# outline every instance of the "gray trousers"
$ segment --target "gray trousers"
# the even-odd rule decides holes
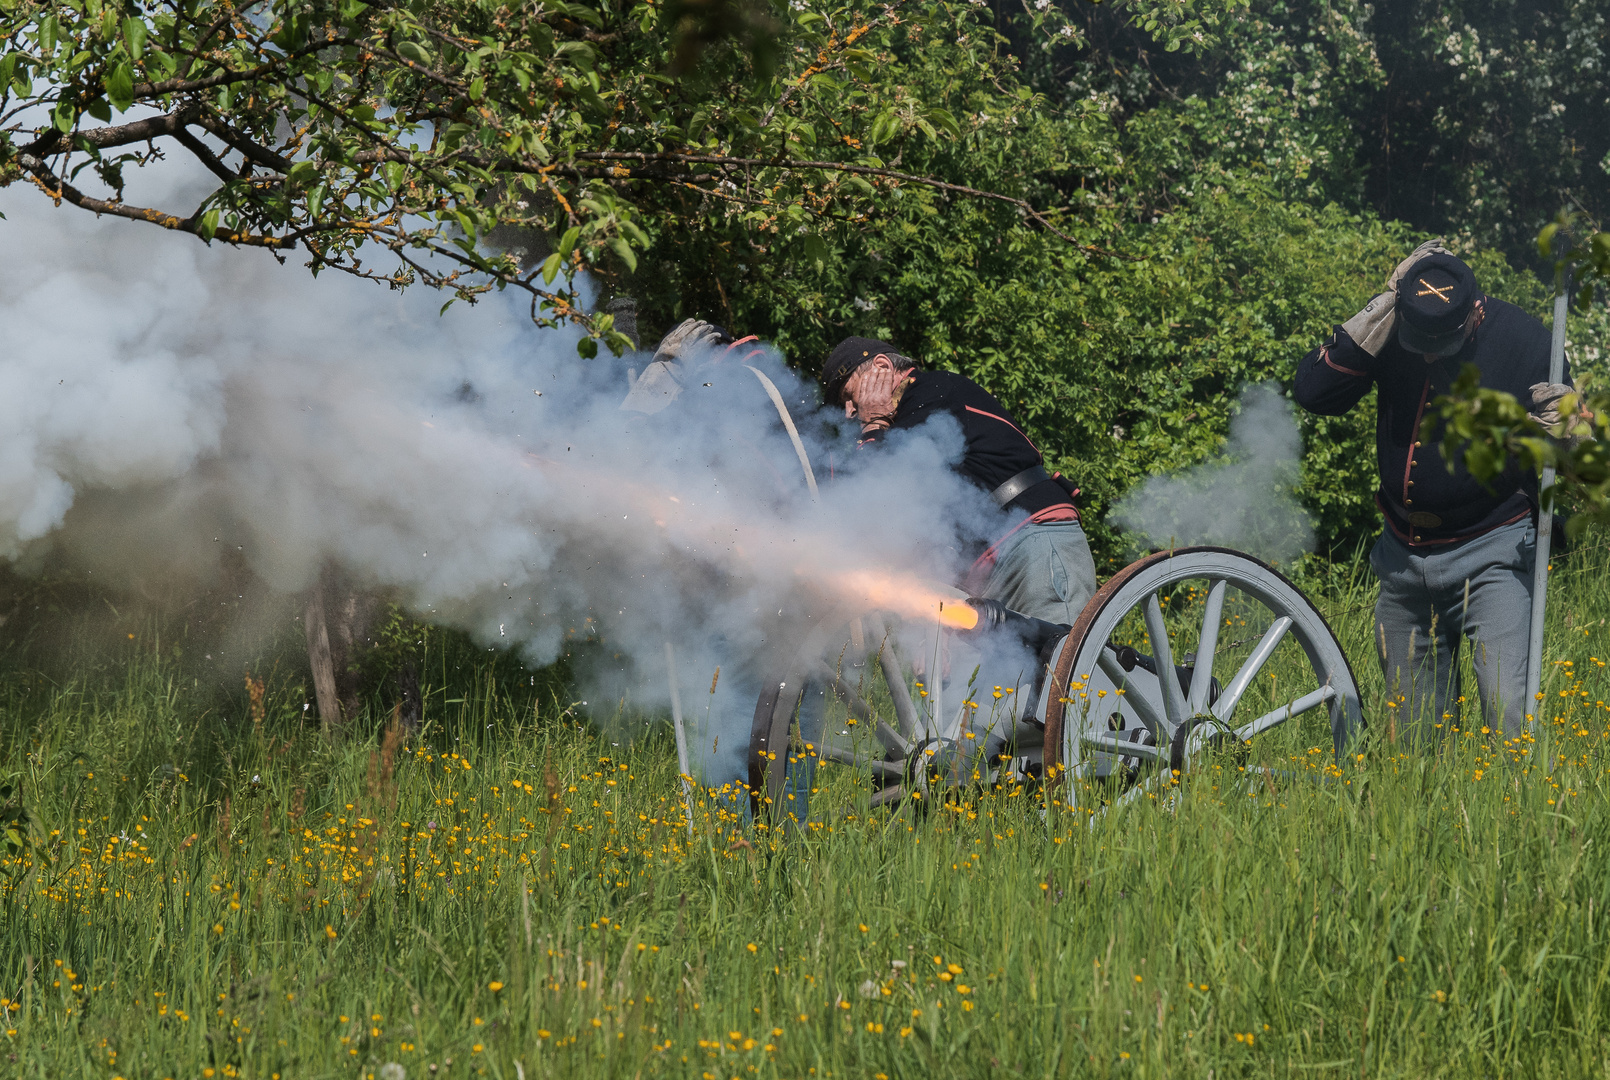
[[[1000,601],[1011,610],[1052,622],[1072,624],[1097,590],[1095,567],[1086,536],[1077,521],[1026,525],[1005,541],[980,596]]]
[[[1536,529],[1527,519],[1441,549],[1412,549],[1387,530],[1371,551],[1370,562],[1382,585],[1376,608],[1376,648],[1385,678],[1388,701],[1400,732],[1422,745],[1434,745],[1460,723],[1462,713],[1458,663],[1462,640],[1469,637],[1483,723],[1511,739],[1524,732],[1529,703],[1525,700]]]
[[[1003,543],[992,571],[978,596],[999,601],[1011,610],[1056,623],[1072,624],[1097,590],[1095,567],[1085,534],[1076,521],[1026,525]],[[1038,674],[1038,660],[1014,641],[987,641],[971,649],[955,642],[951,653],[952,677],[959,677],[976,708],[972,722],[975,729],[985,733],[984,751],[992,760],[1013,734],[1013,727],[1029,704]]]

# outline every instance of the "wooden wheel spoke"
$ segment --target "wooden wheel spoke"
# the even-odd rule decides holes
[[[1336,690],[1330,686],[1323,686],[1267,713],[1237,730],[1236,737],[1243,742],[1257,734],[1329,701],[1336,697]]]
[[[920,741],[927,736],[926,726],[913,705],[905,679],[906,666],[902,662],[893,640],[893,635],[885,623],[876,627],[882,631],[882,639],[879,651],[879,660],[894,707],[900,732],[906,738]]]
[[[1122,668],[1109,650],[1103,649],[1098,656],[1098,664],[1103,673],[1114,683],[1115,687],[1124,691],[1121,701],[1129,705],[1143,725],[1150,730],[1159,743],[1166,741],[1166,735],[1169,729],[1164,719],[1145,696],[1137,691]]]
[[[816,681],[828,684],[836,695],[845,703],[852,716],[858,716],[870,723],[874,723],[879,719],[875,710],[842,676],[829,669],[823,662],[815,667],[813,677]]]
[[[817,748],[818,759],[869,770],[877,778],[888,780],[901,780],[905,773],[904,759],[892,760],[855,754],[857,753],[828,745]]]
[[[891,787],[886,788],[874,794],[870,801],[871,807],[875,808],[903,800],[906,796],[905,784],[897,784]]]
[[[1143,758],[1149,761],[1167,760],[1168,748],[1131,742],[1109,734],[1082,734],[1080,740],[1082,747],[1089,750],[1123,756]]]
[[[1187,702],[1191,715],[1199,715],[1207,711],[1213,673],[1214,658],[1222,615],[1227,583],[1222,580],[1212,581],[1205,603],[1194,668]]]
[[[891,757],[896,757],[903,760],[912,753],[914,746],[886,723],[880,720],[876,722],[873,728],[874,734],[887,750]]]
[[[1226,687],[1212,710],[1213,717],[1228,722],[1244,694],[1253,680],[1270,658],[1293,624],[1293,619],[1288,616],[1281,616],[1274,621],[1255,647],[1253,651]]]
[[[1144,605],[1144,617],[1158,678],[1160,682],[1169,731],[1178,728],[1190,716],[1175,669],[1158,593],[1152,592],[1146,598]]]

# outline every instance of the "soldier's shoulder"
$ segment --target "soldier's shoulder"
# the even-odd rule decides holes
[[[1487,310],[1486,319],[1491,320],[1495,326],[1501,326],[1510,332],[1531,336],[1541,335],[1546,338],[1550,333],[1549,329],[1540,319],[1516,305],[1498,298],[1490,296],[1486,298]]]

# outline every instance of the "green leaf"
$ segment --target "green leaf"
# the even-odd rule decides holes
[[[564,60],[582,71],[592,71],[595,61],[595,53],[593,49],[588,43],[579,41],[568,41],[559,45],[554,51],[554,57]]]
[[[205,213],[197,225],[197,234],[202,240],[210,242],[216,232],[220,211],[216,208],[212,208]]]
[[[802,239],[806,258],[811,261],[819,272],[824,269],[829,255],[828,247],[821,237],[815,233],[809,233]]]
[[[598,349],[598,345],[596,340],[592,338],[584,338],[577,342],[577,352],[583,359],[594,359],[597,355]]]
[[[429,66],[431,57],[428,50],[417,42],[411,41],[403,41],[397,45],[396,52],[405,59],[422,66]]]
[[[629,271],[635,271],[637,266],[637,258],[636,254],[627,242],[619,237],[613,237],[608,240],[608,245],[627,266]]]
[[[148,31],[148,24],[142,19],[131,17],[123,20],[123,35],[131,57],[137,62],[142,58]]]
[[[133,71],[128,63],[119,63],[107,77],[104,84],[107,96],[112,106],[120,113],[127,110],[133,104]]]
[[[541,269],[541,273],[545,284],[551,285],[560,270],[563,261],[563,257],[560,253],[556,252],[546,258]]]

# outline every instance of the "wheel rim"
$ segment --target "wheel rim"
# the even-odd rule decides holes
[[[874,741],[851,751],[835,744],[830,732],[811,750],[820,760],[853,766],[868,772],[874,787],[871,807],[888,806],[936,788],[965,782],[977,766],[975,750],[954,727],[962,714],[960,697],[949,702],[913,699],[908,683],[913,669],[899,641],[902,626],[896,617],[884,612],[866,612],[837,622],[833,629],[808,632],[794,649],[774,653],[771,669],[777,676],[768,681],[757,702],[751,734],[749,760],[751,806],[757,817],[777,824],[787,818],[782,796],[791,752],[791,735],[806,683],[817,681],[842,702],[857,722],[866,724]],[[890,701],[874,706],[863,676],[878,671]],[[842,667],[850,648],[864,651],[864,672],[861,678],[848,678]],[[929,659],[937,669],[944,665],[942,653]],[[944,650],[947,636],[936,633],[937,648]],[[942,695],[936,680],[931,689]]]
[[[1224,548],[1198,547],[1159,553],[1128,566],[1103,586],[1087,605],[1061,647],[1044,694],[1046,769],[1066,773],[1071,787],[1084,775],[1108,775],[1117,767],[1132,771],[1138,766],[1181,767],[1196,750],[1233,732],[1242,741],[1316,707],[1325,707],[1330,714],[1333,748],[1338,757],[1363,726],[1356,681],[1343,651],[1322,614],[1291,582],[1269,565],[1243,553]],[[1186,582],[1208,581],[1196,638],[1197,653],[1210,659],[1171,679],[1150,674],[1138,667],[1125,671],[1109,643],[1120,625],[1135,626],[1137,613],[1158,672],[1171,670],[1182,659],[1171,640],[1161,596]],[[1298,643],[1312,681],[1252,717],[1248,690],[1287,640]],[[1269,614],[1269,624],[1232,672],[1220,661],[1223,606],[1231,589]],[[1213,678],[1229,676],[1216,700],[1208,703]]]

